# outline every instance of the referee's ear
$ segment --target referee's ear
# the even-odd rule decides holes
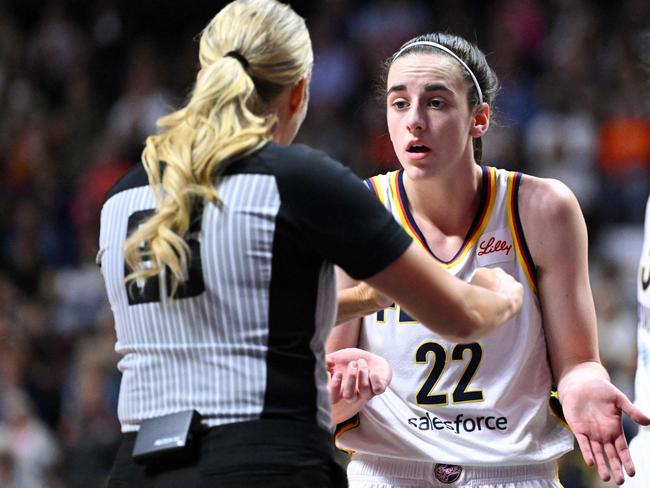
[[[289,103],[289,107],[292,114],[298,111],[303,103],[306,104],[308,103],[308,88],[309,80],[308,76],[305,76],[295,85],[291,88]]]

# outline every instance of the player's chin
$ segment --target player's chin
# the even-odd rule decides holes
[[[409,161],[405,164],[402,165],[408,177],[412,180],[417,180],[429,178],[435,174],[435,170],[430,162],[420,160],[415,162]]]

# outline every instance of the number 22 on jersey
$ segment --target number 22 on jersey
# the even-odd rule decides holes
[[[470,383],[476,374],[480,366],[484,351],[479,343],[458,344],[445,346],[435,341],[427,341],[420,345],[415,352],[415,364],[429,365],[429,370],[426,378],[416,395],[417,405],[449,405],[448,392],[436,392],[436,386],[449,364],[449,352],[451,352],[451,361],[466,361],[465,369],[456,380],[456,384],[452,391],[452,404],[484,401],[483,391],[479,389],[475,390],[470,388]],[[398,315],[398,325],[418,323],[399,307],[394,304],[389,307],[376,313],[376,324],[386,324],[386,310],[394,310]]]

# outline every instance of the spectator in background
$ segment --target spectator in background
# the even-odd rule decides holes
[[[602,213],[601,218],[610,223],[640,220],[642,213],[638,208],[638,204],[650,191],[650,121],[644,113],[644,107],[638,103],[637,98],[641,92],[639,88],[630,86],[628,90],[612,93],[607,103],[611,104],[611,110],[603,122],[600,129],[598,151],[598,161],[603,178],[601,186],[602,190],[601,199],[606,203],[601,207]]]
[[[109,308],[105,307],[97,316],[98,329],[96,334],[87,333],[77,341],[77,346],[72,363],[68,369],[62,395],[62,405],[63,413],[60,426],[62,449],[65,454],[64,464],[67,488],[85,488],[89,486],[104,486],[106,475],[109,471],[120,439],[119,424],[115,415],[120,377],[115,367],[118,357],[114,349],[115,341],[114,325]]]
[[[148,134],[155,132],[157,120],[169,111],[171,103],[162,83],[163,75],[160,58],[161,54],[157,52],[157,47],[149,41],[136,42],[129,55],[129,60],[126,73],[126,86],[120,98],[114,103],[109,112],[107,131],[113,141],[119,143],[119,151],[128,156],[131,161],[138,159],[142,150],[142,142]]]
[[[361,61],[355,52],[344,42],[346,25],[343,19],[332,18],[333,13],[324,8],[318,14],[310,31],[318,48],[314,51],[314,67],[310,87],[310,116],[301,129],[301,138],[304,143],[318,147],[330,147],[329,154],[336,159],[347,161],[352,165],[363,159],[354,151],[355,141],[359,136],[359,129],[348,124],[340,124],[336,123],[349,109],[356,91],[361,73],[358,68]]]
[[[596,121],[586,102],[588,98],[582,89],[575,84],[562,83],[551,75],[539,80],[537,89],[539,94],[540,110],[529,121],[523,134],[525,157],[529,164],[530,171],[537,176],[547,178],[557,178],[568,186],[575,194],[585,213],[590,216],[598,205],[599,181],[596,165],[595,148],[598,142]]]
[[[2,422],[0,422],[0,436],[5,438],[13,460],[14,478],[16,487],[35,487],[46,486],[60,456],[60,450],[57,442],[53,435],[39,419],[34,415],[30,401],[26,394],[18,389],[8,389],[3,392],[1,404],[3,413]]]
[[[7,488],[17,488],[15,468],[15,462],[6,437],[0,428],[0,486]]]

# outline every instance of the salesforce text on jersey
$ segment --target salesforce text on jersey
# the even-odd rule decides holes
[[[431,430],[438,430],[449,429],[457,434],[477,431],[488,430],[493,431],[497,430],[502,431],[506,430],[508,421],[506,417],[496,417],[492,416],[480,417],[466,417],[462,414],[458,414],[454,420],[443,420],[426,412],[425,416],[409,418],[407,423],[412,427],[422,431]]]

